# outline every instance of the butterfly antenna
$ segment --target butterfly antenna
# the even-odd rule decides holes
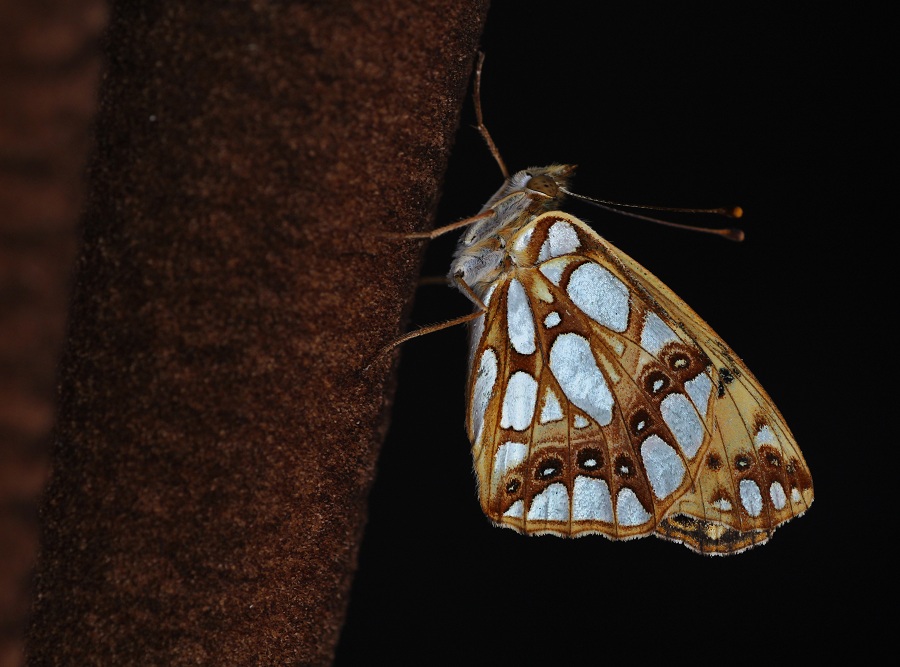
[[[729,208],[711,208],[707,209],[693,208],[668,207],[627,204],[594,198],[572,192],[565,188],[560,188],[565,194],[590,203],[605,210],[619,214],[675,228],[720,236],[729,240],[739,242],[744,240],[745,236],[743,230],[736,228],[708,228],[683,224],[643,215],[623,209],[628,208],[683,213],[694,213],[719,215],[729,218],[738,219],[742,217],[743,211],[741,207],[737,206]]]
[[[477,64],[475,73],[474,90],[473,94],[477,125],[476,128],[486,142],[490,151],[500,168],[504,178],[509,179],[510,174],[501,156],[499,151],[483,121],[480,89],[481,91],[481,78],[483,65],[485,56],[484,52],[479,51]]]

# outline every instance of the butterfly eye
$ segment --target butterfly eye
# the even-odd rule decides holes
[[[533,191],[539,192],[549,197],[554,198],[558,196],[559,192],[559,186],[553,178],[546,175],[541,175],[530,178],[526,184],[526,188]]]

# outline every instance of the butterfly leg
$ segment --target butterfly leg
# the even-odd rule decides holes
[[[365,366],[364,370],[369,370],[367,369],[389,352],[400,345],[412,339],[471,321],[482,315],[483,311],[475,311],[461,317],[427,326],[407,333],[401,336],[379,350],[370,362]]]
[[[476,306],[476,314],[479,315],[486,312],[487,308],[482,300],[463,279],[461,274],[457,274],[452,277],[456,285]]]
[[[446,321],[434,324],[406,333],[380,349],[362,370],[367,371],[371,366],[396,347],[412,339],[469,322],[484,314],[487,309],[484,303],[474,292],[469,285],[464,282],[460,276],[453,277],[460,290],[470,298],[477,307],[473,312],[463,316]]]
[[[446,276],[440,275],[442,276],[425,276],[421,278],[418,283],[420,287],[427,286],[439,285],[444,286],[449,286],[448,280]]]
[[[480,92],[481,86],[481,78],[484,60],[485,56],[483,52],[479,52],[475,75],[473,98],[477,123],[476,128],[484,139],[488,146],[489,150],[500,168],[503,175],[504,179],[509,179],[510,174],[501,156],[499,151],[483,121],[483,117]]]
[[[400,240],[432,240],[447,233],[470,225],[481,220],[491,217],[495,213],[493,209],[490,209],[471,217],[463,219],[453,223],[424,232],[403,233],[383,232],[378,234],[384,238]]]

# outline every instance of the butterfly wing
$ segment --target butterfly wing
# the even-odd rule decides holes
[[[802,453],[781,414],[761,385],[742,361],[721,339],[704,320],[648,270],[600,237],[596,237],[604,248],[598,252],[609,261],[620,265],[632,284],[645,293],[671,329],[688,338],[702,350],[711,362],[711,377],[715,382],[715,397],[713,401],[713,427],[695,487],[679,499],[675,507],[656,530],[660,536],[682,542],[700,551],[735,552],[765,542],[779,525],[805,512],[813,502],[814,495],[811,475]]]
[[[777,525],[804,511],[812,500],[811,478],[797,446],[780,415],[747,369],[696,314],[649,272],[605,241],[578,219],[555,210],[538,217],[513,236],[509,250],[513,268],[503,274],[486,297],[487,313],[473,323],[468,424],[483,510],[493,522],[530,534],[550,533],[568,537],[597,532],[617,540],[656,534],[682,543],[699,552],[731,553],[765,541]]]

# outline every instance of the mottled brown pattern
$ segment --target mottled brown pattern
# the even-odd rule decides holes
[[[773,531],[766,530],[741,532],[720,523],[699,519],[682,514],[675,514],[665,518],[656,529],[658,534],[676,542],[691,544],[695,550],[709,554],[723,554],[740,552],[760,543],[764,543],[770,538]]]
[[[54,474],[43,509],[45,536],[37,586],[39,596],[27,646],[33,665],[329,664],[347,605],[379,445],[386,426],[390,364],[359,372],[368,356],[398,334],[420,264],[421,245],[379,241],[378,230],[408,231],[429,225],[472,68],[486,7],[484,2],[164,3],[114,5],[105,47],[107,56],[70,334],[61,372],[61,413],[54,451]]]

